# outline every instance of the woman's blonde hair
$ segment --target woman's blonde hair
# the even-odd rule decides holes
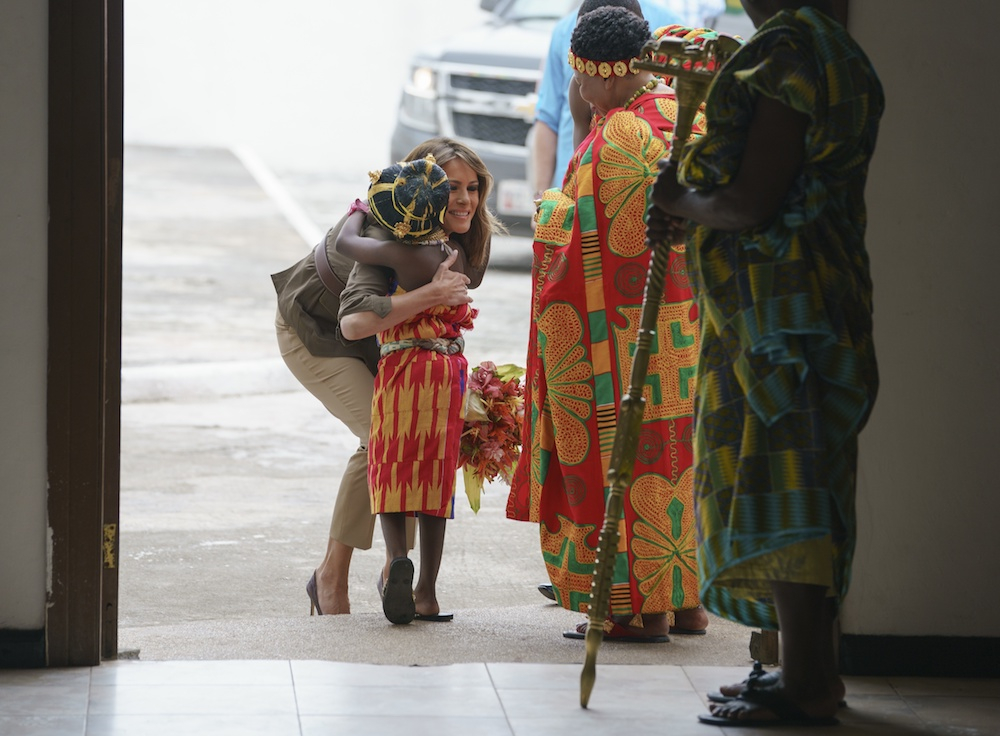
[[[506,229],[487,207],[487,200],[493,188],[493,178],[481,158],[469,147],[455,140],[444,137],[436,137],[421,143],[408,153],[405,160],[409,161],[433,155],[438,166],[443,166],[450,161],[457,158],[465,162],[476,173],[479,184],[479,200],[469,231],[464,234],[457,234],[453,236],[461,243],[471,266],[478,269],[485,267],[489,258],[491,237],[495,233],[507,233]]]

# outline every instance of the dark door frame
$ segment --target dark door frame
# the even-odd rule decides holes
[[[47,389],[48,512],[51,535],[51,580],[45,623],[45,664],[50,667],[92,665],[117,656],[118,576],[117,530],[119,509],[120,431],[123,50],[123,0],[49,0],[48,189],[48,366]]]

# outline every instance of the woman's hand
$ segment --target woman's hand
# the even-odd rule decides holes
[[[656,207],[651,207],[647,215],[646,228],[646,244],[652,251],[661,246],[668,246],[684,242],[687,224],[686,220],[665,213]]]
[[[459,251],[456,247],[439,266],[429,286],[436,289],[437,299],[436,304],[448,306],[456,306],[474,301],[468,292],[469,277],[459,272],[451,270],[459,256]]]
[[[660,173],[654,183],[651,195],[651,205],[646,218],[647,229],[646,242],[648,248],[653,249],[661,245],[670,245],[683,242],[686,229],[686,220],[672,213],[678,199],[686,194],[687,190],[677,181],[677,165],[666,158],[659,162]]]

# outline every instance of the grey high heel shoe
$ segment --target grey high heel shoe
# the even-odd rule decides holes
[[[310,599],[310,616],[314,615],[324,615],[319,605],[315,570],[306,586],[306,591]]]

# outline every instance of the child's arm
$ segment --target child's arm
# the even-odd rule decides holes
[[[432,280],[445,255],[439,245],[403,243],[394,239],[384,240],[365,236],[366,215],[358,209],[349,215],[335,241],[335,247],[338,252],[360,263],[387,267],[393,270],[401,287],[408,291],[421,287]],[[386,232],[381,225],[370,225]]]
[[[422,311],[440,305],[454,306],[472,301],[467,288],[468,280],[466,276],[450,269],[459,254],[457,250],[442,262],[431,282],[412,291],[381,298],[377,308],[367,297],[376,291],[386,292],[376,284],[363,281],[362,267],[355,268],[342,295],[339,317],[339,328],[341,336],[346,340],[359,340],[387,329]]]
[[[336,239],[335,246],[337,251],[360,263],[386,266],[395,269],[403,254],[399,251],[406,246],[395,240],[382,240],[375,238],[367,237],[362,234],[366,219],[366,213],[359,209],[351,212]]]

